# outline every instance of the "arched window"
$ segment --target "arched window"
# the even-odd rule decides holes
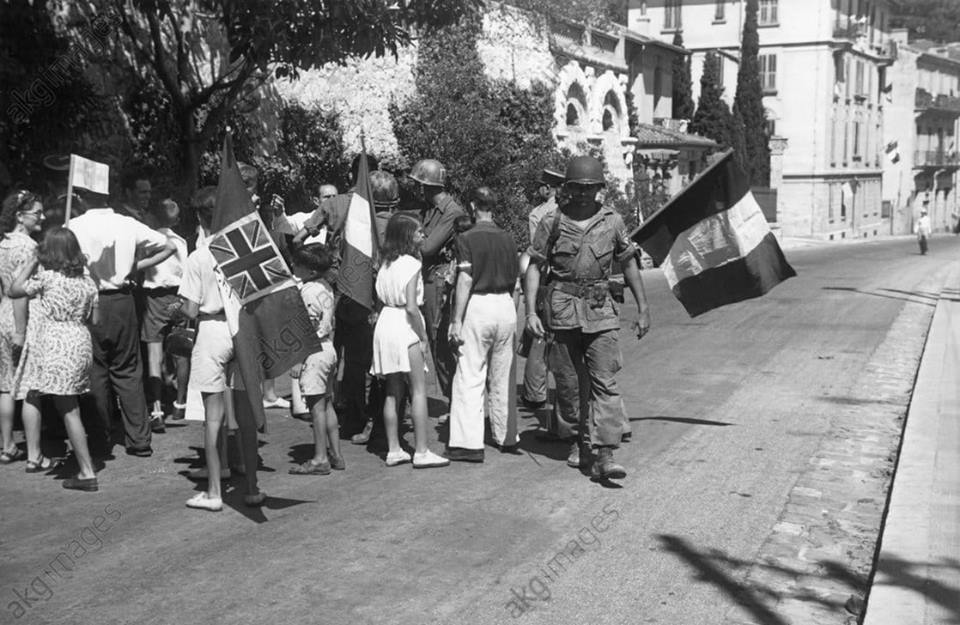
[[[614,129],[614,118],[612,113],[609,108],[605,108],[603,113],[602,124],[603,131],[609,131]]]
[[[580,127],[586,122],[586,96],[581,86],[576,83],[572,83],[567,91],[566,124],[569,127]]]
[[[566,126],[580,126],[579,114],[576,106],[572,103],[568,103],[567,107],[566,118]]]
[[[609,91],[605,96],[603,105],[602,126],[603,131],[611,131],[620,132],[621,124],[622,115],[618,98],[613,91]]]

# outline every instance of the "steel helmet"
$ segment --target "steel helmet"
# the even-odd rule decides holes
[[[565,173],[565,182],[586,185],[604,185],[605,183],[602,163],[596,158],[588,156],[579,156],[573,158],[568,162]]]
[[[394,176],[384,171],[377,170],[370,173],[370,183],[373,197],[372,198],[373,204],[377,207],[392,207],[397,205],[399,201],[399,186]]]
[[[424,159],[417,162],[410,172],[409,177],[420,184],[433,186],[444,187],[446,180],[446,171],[442,164],[438,161],[433,159]]]

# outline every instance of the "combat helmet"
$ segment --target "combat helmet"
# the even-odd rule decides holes
[[[444,187],[446,180],[446,171],[442,164],[438,161],[433,159],[422,159],[415,164],[409,175],[411,179],[421,184],[431,186]]]
[[[605,185],[602,163],[598,159],[588,156],[579,156],[573,158],[568,162],[565,173],[565,182],[583,185]]]

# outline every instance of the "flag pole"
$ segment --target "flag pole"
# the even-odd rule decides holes
[[[70,158],[68,178],[67,197],[64,222],[64,227],[68,227],[71,214],[73,190],[73,185],[75,166],[75,158],[73,154],[71,154]]]

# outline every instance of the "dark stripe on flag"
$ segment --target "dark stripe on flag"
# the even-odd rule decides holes
[[[692,277],[685,278],[674,286],[673,291],[692,318],[714,308],[764,295],[781,281],[796,275],[795,271],[787,262],[774,235],[769,232],[757,246],[744,257],[720,266],[708,269]]]

